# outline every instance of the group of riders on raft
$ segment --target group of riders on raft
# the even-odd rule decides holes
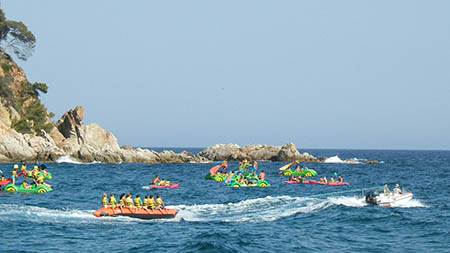
[[[153,179],[151,183],[150,184],[150,185],[165,186],[170,186],[171,184],[170,180],[160,179],[158,175],[156,175]]]
[[[31,171],[27,171],[27,167],[25,163],[22,163],[19,173],[19,166],[18,164],[14,164],[10,179],[11,179],[11,184],[16,185],[16,181],[20,175],[23,175],[25,179],[24,180],[21,185],[24,189],[30,189],[34,187],[32,186],[44,185],[48,187],[51,187],[51,185],[44,182],[44,179],[50,174],[47,170],[47,166],[44,164],[35,164],[32,170]],[[0,178],[0,182],[1,182],[7,179],[2,175]],[[27,177],[32,179],[32,180],[31,184],[28,184]]]
[[[256,160],[250,163],[247,159],[239,162],[237,171],[231,171],[227,172],[226,170],[228,167],[228,162],[225,160],[221,163],[222,167],[215,173],[227,179],[224,182],[228,183],[232,180],[242,185],[255,185],[258,180],[265,180],[266,175],[263,169],[257,176],[258,164]]]
[[[132,208],[136,210],[139,208],[148,209],[164,209],[165,207],[164,203],[160,195],[161,194],[157,194],[155,199],[153,195],[145,195],[143,201],[138,193],[133,199],[131,193],[126,194],[124,193],[121,194],[118,203],[113,192],[109,196],[109,200],[107,194],[103,192],[103,196],[101,202],[103,207],[107,208],[108,207],[115,208],[117,207],[121,209],[124,207],[128,208]]]

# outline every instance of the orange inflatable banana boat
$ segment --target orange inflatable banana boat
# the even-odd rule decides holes
[[[97,210],[93,213],[95,217],[112,216],[126,216],[134,218],[145,219],[166,219],[173,218],[177,215],[177,210],[164,208],[165,209],[149,209],[129,207],[124,207],[120,208],[118,207],[114,208],[110,207],[104,207]]]

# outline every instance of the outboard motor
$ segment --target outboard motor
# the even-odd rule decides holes
[[[365,200],[368,204],[377,205],[376,196],[376,194],[374,193],[370,193],[365,196]]]

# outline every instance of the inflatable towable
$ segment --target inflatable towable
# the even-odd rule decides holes
[[[330,182],[326,183],[314,180],[307,180],[303,182],[295,181],[283,181],[286,183],[297,183],[312,184],[329,185],[335,186],[340,185],[349,185],[349,183],[347,182]]]
[[[299,164],[299,161],[294,161],[279,168],[281,175],[286,176],[290,176],[292,175],[296,177],[300,176],[305,177],[305,176],[310,177],[317,176],[317,172],[315,170],[306,168],[307,167],[299,169],[301,170],[291,169],[291,167],[295,164]]]
[[[113,216],[111,217],[120,216],[125,216],[133,218],[146,219],[168,219],[173,218],[177,215],[177,210],[173,209],[163,208],[165,209],[147,209],[131,207],[122,207],[122,209],[118,207],[114,208],[110,207],[103,207],[93,212],[94,216],[98,217]]]
[[[208,174],[205,177],[205,179],[210,180],[220,181],[224,181],[226,177],[223,175],[217,173],[218,170],[222,168],[228,168],[228,167],[227,163],[222,163],[222,164],[211,167]]]
[[[6,191],[11,192],[30,193],[42,193],[49,192],[53,190],[52,188],[46,185],[39,185],[31,184],[31,188],[25,188],[21,185],[15,185],[11,183],[6,185],[2,188]]]
[[[237,181],[234,181],[230,183],[227,183],[226,186],[237,187],[268,187],[271,185],[265,180],[259,180],[253,184],[241,184]]]
[[[176,188],[180,185],[178,184],[162,185],[152,185],[151,183],[150,188]]]

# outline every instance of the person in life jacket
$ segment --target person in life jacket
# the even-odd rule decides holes
[[[125,199],[125,205],[128,207],[133,207],[133,202],[131,193],[128,193]]]
[[[107,194],[105,193],[103,193],[103,196],[101,202],[103,207],[106,207],[104,208],[108,207],[108,203]]]
[[[164,202],[163,202],[161,197],[160,194],[158,194],[156,200],[156,207],[161,209],[165,208]]]
[[[152,209],[154,209],[156,204],[155,199],[154,201],[154,197],[155,196],[151,195],[149,197],[147,208]]]
[[[114,194],[112,192],[109,197],[109,205],[113,208],[115,208],[117,205],[117,201]]]
[[[118,205],[122,212],[123,212],[123,209],[121,208],[125,207],[125,193],[122,193],[119,198],[119,203]]]
[[[143,208],[146,209],[147,209],[148,203],[149,195],[145,195],[144,199],[143,200]]]
[[[340,173],[338,176],[338,181],[339,183],[343,183],[343,178]]]
[[[141,208],[142,206],[142,201],[139,194],[135,196],[134,201],[133,201],[136,208]]]

